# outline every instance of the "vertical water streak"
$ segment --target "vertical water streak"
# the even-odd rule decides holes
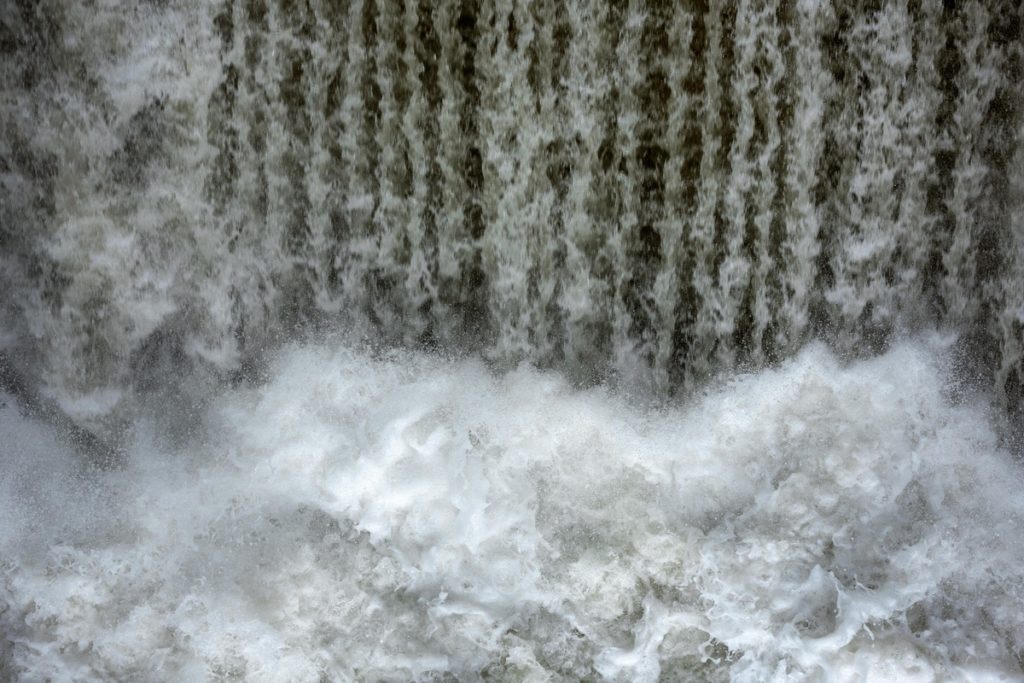
[[[747,362],[760,366],[766,359],[767,331],[772,324],[778,300],[778,283],[773,273],[777,268],[774,228],[779,229],[775,212],[779,189],[777,175],[778,163],[783,154],[781,146],[779,89],[785,72],[783,56],[782,33],[778,20],[780,9],[778,2],[769,2],[758,14],[757,54],[754,69],[759,81],[753,97],[756,149],[753,167],[754,181],[750,223],[747,240],[752,243],[750,250],[752,268],[744,315],[748,317],[749,330],[746,335],[745,348],[740,349]]]
[[[432,14],[432,31],[439,41],[437,60],[437,77],[439,93],[439,108],[437,116],[438,146],[433,156],[438,164],[440,179],[437,202],[436,226],[437,234],[437,273],[438,303],[432,308],[434,333],[441,339],[456,339],[455,322],[458,318],[457,307],[461,289],[458,285],[459,276],[467,270],[467,253],[472,251],[466,232],[466,223],[463,206],[469,195],[461,170],[466,153],[466,137],[472,132],[461,127],[461,113],[464,109],[466,96],[461,87],[459,73],[465,47],[455,26],[459,17],[458,8],[443,2]]]
[[[607,49],[603,33],[607,20],[608,6],[595,0],[571,7],[568,13],[570,39],[568,46],[565,103],[565,115],[568,119],[566,135],[574,141],[574,151],[563,207],[565,238],[565,272],[559,298],[564,339],[562,353],[568,367],[575,374],[582,374],[600,363],[608,332],[605,312],[610,304],[610,296],[606,281],[602,274],[598,256],[607,237],[605,227],[600,185],[604,172],[600,155],[604,132],[603,117],[608,116],[600,106],[609,95],[610,79],[601,62],[602,51]]]
[[[842,95],[849,99],[848,109],[835,134],[847,151],[854,161],[845,163],[836,198],[836,234],[829,263],[834,279],[825,296],[832,306],[833,326],[841,345],[849,347],[864,339],[872,347],[884,343],[896,323],[900,305],[916,306],[918,302],[899,300],[900,283],[905,282],[900,252],[912,228],[906,221],[922,219],[915,200],[911,214],[900,211],[909,186],[921,182],[922,164],[929,154],[921,152],[920,145],[927,144],[929,131],[923,118],[928,109],[928,101],[917,102],[915,95],[929,93],[928,83],[915,80],[912,41],[914,30],[905,1],[852,14],[847,32],[847,48],[853,69],[847,74]],[[899,124],[909,117],[913,125],[903,129]]]
[[[754,182],[750,150],[755,131],[754,103],[751,96],[758,84],[758,79],[753,70],[758,44],[760,13],[752,9],[748,0],[742,0],[737,4],[732,46],[734,61],[729,83],[732,105],[736,112],[734,135],[728,154],[729,177],[726,182],[721,204],[722,229],[717,237],[722,243],[722,259],[717,275],[718,317],[716,331],[719,338],[716,357],[718,366],[733,366],[739,348],[744,344],[745,322],[741,320],[741,308],[750,285],[751,258],[745,247],[748,213],[748,195]]]
[[[632,318],[629,333],[634,340],[636,358],[654,372],[648,379],[658,384],[661,373],[657,360],[660,339],[665,337],[665,324],[660,318],[663,310],[659,305],[658,276],[666,268],[675,268],[671,242],[678,242],[679,236],[671,227],[666,231],[667,193],[676,180],[665,175],[680,168],[668,166],[672,156],[670,150],[677,141],[668,137],[671,119],[676,106],[673,85],[677,91],[685,74],[675,74],[678,82],[670,80],[677,61],[687,59],[688,42],[680,45],[673,42],[684,36],[673,35],[675,9],[672,4],[644,3],[638,60],[640,75],[628,104],[639,107],[637,124],[630,134],[637,142],[626,164],[631,186],[626,189],[625,215],[636,222],[633,234],[628,237],[629,280],[623,295]],[[673,300],[669,305],[674,312]]]
[[[405,332],[406,338],[419,339],[429,326],[429,310],[437,299],[436,270],[436,238],[435,219],[438,170],[432,154],[436,144],[436,129],[432,115],[436,110],[436,77],[427,69],[438,58],[434,46],[429,44],[432,38],[432,19],[429,6],[416,0],[405,0],[403,19],[404,50],[402,55],[408,91],[408,103],[402,116],[402,134],[407,142],[406,151],[410,173],[411,193],[406,235],[409,258],[404,277],[405,307],[402,317],[407,327]],[[421,30],[426,32],[425,38],[421,38]]]
[[[273,272],[276,263],[269,255],[277,251],[267,221],[268,178],[265,163],[267,144],[266,100],[261,84],[268,82],[264,57],[269,52],[265,35],[268,29],[266,5],[260,0],[248,2],[236,0],[233,13],[235,37],[230,55],[239,75],[232,126],[237,129],[238,148],[234,192],[226,198],[223,224],[228,233],[227,250],[233,262],[225,266],[222,276],[233,300],[234,335],[244,347],[248,338],[272,317],[272,302],[276,297]]]
[[[372,243],[376,250],[372,257],[373,265],[370,277],[370,313],[387,336],[401,339],[406,329],[402,314],[406,292],[402,289],[410,256],[407,229],[410,218],[408,198],[409,171],[406,144],[401,127],[401,109],[404,98],[404,73],[397,43],[400,33],[402,7],[399,0],[378,0],[373,32],[375,37],[374,58],[375,67],[374,90],[377,117],[374,123],[374,139],[379,155],[375,169],[376,201],[372,219]],[[408,321],[414,330],[417,320]]]
[[[219,244],[212,250],[230,258],[238,248],[238,240],[245,217],[236,200],[241,190],[241,167],[246,141],[243,133],[245,126],[241,108],[244,95],[246,22],[240,4],[228,1],[213,20],[220,40],[220,58],[223,65],[221,78],[207,106],[207,141],[215,150],[209,173],[205,176],[204,189],[214,218],[220,225]],[[239,323],[237,312],[230,310],[230,305],[215,305],[210,301],[205,308],[217,319],[217,327],[228,332],[227,336],[236,331]],[[238,307],[240,298],[234,287],[228,285],[223,298]]]
[[[692,83],[694,62],[690,52],[700,48],[695,47],[694,15],[678,6],[673,13],[667,31],[667,86],[671,95],[668,105],[666,129],[664,138],[667,157],[664,169],[664,208],[658,226],[662,247],[662,259],[652,287],[652,295],[658,309],[657,349],[653,359],[655,384],[660,391],[668,391],[678,380],[678,368],[674,367],[679,345],[682,341],[677,334],[677,325],[687,315],[681,308],[693,297],[685,281],[692,268],[687,242],[691,228],[692,206],[695,195],[696,146],[692,138],[700,133],[696,123],[698,116],[698,98],[694,96]]]
[[[582,244],[583,252],[590,256],[588,287],[592,308],[579,322],[582,350],[578,356],[589,367],[584,370],[585,374],[603,374],[615,358],[616,321],[621,316],[617,285],[617,265],[621,259],[621,242],[618,235],[618,224],[623,192],[619,182],[620,152],[617,145],[619,99],[616,72],[619,67],[618,48],[621,37],[621,9],[612,4],[602,4],[595,8],[593,28],[589,41],[594,79],[593,90],[588,92],[590,102],[594,103],[594,121],[592,135],[598,145],[590,167],[591,181],[588,199],[589,235]]]
[[[720,336],[721,303],[717,288],[716,235],[716,211],[722,190],[723,180],[719,159],[723,145],[723,135],[726,124],[722,120],[723,77],[728,73],[728,66],[723,63],[723,7],[720,0],[710,0],[705,13],[704,26],[706,45],[704,52],[704,95],[700,112],[702,149],[699,188],[691,238],[694,255],[693,290],[700,298],[699,308],[690,333],[691,341],[685,363],[685,384],[691,386],[699,385],[714,369],[713,362]]]
[[[982,311],[990,321],[989,333],[995,339],[994,380],[997,399],[1005,411],[1010,427],[1010,441],[1019,454],[1024,438],[1024,147],[1024,94],[1020,85],[1024,80],[1024,5],[1012,3],[997,3],[993,23],[988,33],[990,39],[999,41],[1003,48],[1000,73],[1002,84],[988,111],[989,117],[984,129],[988,138],[985,150],[986,161],[992,170],[986,193],[988,199],[978,219],[989,229],[979,235],[978,261],[980,288],[984,297]],[[991,271],[991,262],[998,257],[1001,267],[997,278]],[[998,240],[998,256],[991,253],[993,237]]]
[[[942,130],[935,113],[941,109],[944,98],[938,66],[943,39],[942,10],[937,3],[922,3],[919,7],[909,6],[907,20],[913,28],[909,47],[911,62],[904,86],[903,103],[898,112],[900,147],[896,165],[898,173],[892,192],[897,196],[898,206],[895,219],[898,239],[892,262],[883,274],[888,284],[887,293],[894,318],[894,328],[899,331],[916,330],[928,315],[928,300],[934,297],[933,286],[928,280],[931,254],[934,248],[938,217],[931,207],[929,195],[936,176],[933,162],[941,146]]]
[[[286,27],[280,47],[280,78],[277,93],[284,118],[274,127],[284,131],[283,149],[279,153],[278,167],[285,175],[283,206],[286,214],[279,225],[285,236],[285,258],[289,263],[287,300],[279,307],[287,324],[298,324],[316,312],[321,268],[317,265],[323,255],[322,244],[317,244],[314,234],[314,224],[322,214],[322,198],[327,192],[318,178],[315,157],[320,151],[319,134],[322,129],[326,79],[325,73],[330,67],[324,58],[325,49],[320,40],[319,21],[311,3],[292,3],[285,0],[279,8],[280,19]]]
[[[496,328],[493,352],[498,358],[515,359],[532,357],[531,324],[534,315],[530,292],[530,280],[533,269],[530,234],[531,221],[548,218],[538,216],[531,205],[531,186],[530,150],[538,141],[537,117],[531,110],[533,100],[529,84],[527,47],[533,39],[529,14],[519,0],[496,0],[482,4],[481,21],[492,26],[481,45],[479,65],[481,85],[484,207],[484,219],[487,226],[482,245],[482,257],[489,284],[488,307]]]
[[[819,235],[821,218],[816,196],[831,179],[818,177],[818,170],[825,141],[825,101],[832,86],[832,79],[823,62],[821,44],[827,17],[832,13],[829,3],[796,1],[794,5],[791,32],[791,63],[788,74],[792,95],[792,121],[785,134],[784,220],[785,230],[782,247],[781,303],[777,315],[779,322],[774,343],[782,355],[791,353],[805,341],[810,321],[810,311],[817,273],[817,262],[820,250]]]
[[[443,4],[435,12],[434,31],[442,42],[438,73],[441,96],[439,135],[442,147],[438,156],[442,176],[440,210],[438,218],[438,286],[441,305],[435,309],[434,324],[442,339],[462,341],[473,349],[484,345],[491,325],[486,309],[486,277],[482,269],[480,239],[484,231],[482,196],[483,178],[480,125],[480,94],[477,65],[479,48],[480,9],[478,0],[464,0],[458,8]]]
[[[946,68],[957,70],[952,80],[956,97],[949,123],[947,147],[956,158],[950,173],[951,192],[947,194],[944,205],[951,221],[950,234],[942,244],[943,277],[939,287],[945,322],[955,327],[970,323],[977,313],[979,303],[975,290],[977,286],[976,257],[980,227],[977,223],[980,202],[985,199],[985,184],[990,181],[981,146],[985,140],[976,133],[984,123],[992,102],[1000,88],[1005,86],[999,69],[1002,58],[1000,47],[987,38],[992,19],[988,10],[979,2],[967,2],[959,6],[953,24],[957,59]]]
[[[346,123],[340,145],[342,157],[348,160],[348,167],[344,223],[347,229],[346,240],[338,247],[339,288],[345,293],[351,316],[373,304],[368,300],[367,281],[377,250],[373,232],[372,217],[375,209],[377,152],[373,132],[373,127],[377,117],[374,110],[376,97],[374,79],[375,70],[369,36],[372,32],[375,12],[374,0],[352,0],[349,6],[348,24],[350,28],[346,61],[351,84],[344,96],[341,117]]]
[[[615,44],[616,60],[612,86],[616,94],[615,149],[619,160],[614,172],[619,199],[616,224],[612,238],[608,241],[614,284],[614,294],[611,327],[612,367],[623,377],[641,377],[648,351],[646,339],[633,333],[648,328],[642,287],[645,247],[639,223],[641,219],[640,183],[637,158],[643,113],[638,91],[642,88],[644,75],[637,55],[642,54],[642,39],[646,17],[641,0],[630,0],[627,5],[615,8],[623,15],[616,17],[620,36]]]
[[[338,291],[337,274],[337,251],[345,238],[344,191],[347,181],[347,160],[341,155],[340,140],[349,123],[341,117],[342,103],[351,85],[348,71],[346,46],[349,35],[347,7],[331,0],[315,0],[310,4],[315,23],[315,35],[310,50],[311,63],[307,66],[316,89],[306,94],[307,114],[310,124],[311,150],[305,190],[309,198],[309,275],[316,311],[331,316],[337,316],[344,307],[343,292]]]
[[[306,309],[306,247],[309,235],[306,220],[308,214],[307,199],[304,189],[305,163],[309,155],[308,132],[310,123],[306,120],[305,101],[308,85],[305,81],[305,68],[309,64],[306,30],[308,25],[303,6],[286,4],[278,0],[269,0],[266,13],[268,49],[266,55],[267,79],[261,83],[267,106],[265,165],[267,177],[266,216],[267,224],[276,239],[267,241],[265,255],[275,266],[274,278],[280,301],[275,302],[274,309],[286,326],[294,323],[296,314]]]
[[[1009,232],[1003,245],[1006,255],[1000,283],[1001,300],[996,303],[997,308],[993,332],[998,344],[998,363],[995,369],[994,383],[997,399],[1005,410],[1017,439],[1024,439],[1024,285],[1024,186],[1024,146],[1018,145],[1012,160],[1009,177]],[[1024,106],[1019,106],[1017,115],[1016,140],[1024,140]],[[1024,65],[1024,49],[1018,47],[1016,58],[1019,65]],[[1018,73],[1023,71],[1018,65]]]
[[[557,301],[564,281],[565,237],[565,198],[568,188],[572,142],[566,135],[565,85],[564,80],[567,44],[567,9],[563,4],[547,1],[534,3],[526,14],[526,25],[514,27],[517,32],[532,36],[528,50],[529,62],[527,75],[533,95],[532,105],[537,127],[526,152],[530,169],[529,209],[525,216],[532,263],[529,294],[532,300],[530,328],[534,358],[542,362],[556,362],[562,349],[561,335],[563,323]]]

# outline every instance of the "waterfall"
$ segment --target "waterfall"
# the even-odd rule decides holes
[[[394,343],[468,349],[504,365],[524,359],[586,378],[627,377],[665,393],[688,392],[719,372],[774,364],[817,337],[848,353],[876,352],[904,334],[936,326],[964,339],[964,353],[1014,415],[1021,407],[1020,202],[1021,14],[1015,3],[687,3],[353,2],[238,0],[213,7],[185,2],[140,7],[128,16],[49,4],[12,6],[7,19],[4,271],[9,329],[19,328],[32,373],[72,410],[77,398],[107,394],[112,407],[136,392],[138,369],[158,345],[205,369],[228,373],[278,339],[313,325],[341,326]]]
[[[0,676],[69,677],[37,643],[76,643],[37,578],[80,568],[103,616],[116,611],[103,596],[138,589],[102,579],[107,539],[140,538],[130,567],[203,643],[193,654],[211,676],[260,679],[253,651],[233,661],[231,638],[262,640],[294,655],[298,680],[506,676],[521,680],[636,680],[801,678],[875,661],[860,629],[880,629],[884,660],[926,641],[934,677],[970,676],[958,644],[1003,667],[1022,658],[1018,550],[1001,548],[991,530],[1021,513],[999,482],[1016,482],[1024,424],[1024,6],[1017,0],[686,0],[137,0],[0,0],[0,424],[19,445],[0,481],[0,509],[18,518],[0,548],[19,548],[40,529],[52,555],[69,537],[89,538],[100,559],[31,564],[28,553],[0,563],[0,626],[19,633],[0,643]],[[292,584],[291,551],[315,584],[376,615],[380,648],[323,616],[265,621],[245,602],[254,631],[189,619],[185,585],[147,564],[162,548],[190,581],[216,581],[204,568],[261,561],[239,545],[220,552],[216,533],[238,511],[242,531],[278,544],[266,574]],[[125,651],[167,648],[176,674],[189,680],[186,627],[135,613],[146,636]],[[119,659],[113,640],[77,653],[93,677],[151,678],[160,667],[134,669]],[[353,642],[353,658],[340,663],[276,637],[291,627],[307,641]],[[343,590],[330,583],[327,556],[341,547],[361,580]],[[92,482],[36,491],[29,453],[56,477]],[[63,518],[57,495],[86,500],[96,528]],[[281,594],[236,575],[236,581],[286,611]],[[181,526],[160,528],[123,490]],[[237,498],[222,505],[190,498],[220,488]],[[761,527],[754,514],[776,515],[791,537]],[[197,591],[209,616],[221,594],[211,586]],[[22,515],[30,496],[57,521]],[[700,444],[669,462],[675,438]],[[956,553],[985,556],[958,574]],[[494,560],[485,567],[460,554],[468,547]],[[315,397],[304,397],[288,374],[307,380]],[[573,467],[596,482],[593,492],[573,479]],[[342,480],[375,492],[362,500]],[[515,616],[517,590],[530,613]],[[192,500],[195,516],[173,509]]]

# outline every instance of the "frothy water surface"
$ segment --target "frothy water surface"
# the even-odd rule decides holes
[[[710,680],[1019,680],[1024,642],[1024,506],[1020,468],[998,446],[986,414],[969,400],[951,401],[944,352],[936,342],[902,343],[881,357],[846,365],[815,345],[777,369],[741,376],[682,405],[654,405],[605,388],[574,389],[562,376],[525,367],[497,376],[475,361],[449,361],[408,352],[373,357],[344,345],[293,347],[278,355],[263,386],[226,391],[196,426],[186,447],[169,448],[138,424],[126,469],[97,473],[9,402],[0,412],[6,466],[0,474],[0,627],[9,639],[7,675],[23,680],[442,680]]]

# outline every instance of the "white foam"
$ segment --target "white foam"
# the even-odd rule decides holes
[[[1020,466],[999,450],[982,408],[947,401],[941,350],[922,343],[901,345],[880,358],[845,366],[816,346],[778,369],[741,377],[687,405],[652,408],[605,389],[575,390],[563,378],[524,367],[496,377],[475,361],[450,362],[407,353],[375,359],[346,347],[295,347],[279,357],[265,387],[224,392],[189,447],[170,452],[140,424],[126,471],[90,475],[57,441],[7,407],[0,414],[6,466],[0,475],[0,599],[13,676],[26,680],[186,680],[234,678],[256,681],[339,679],[402,680],[448,670],[461,680],[486,675],[515,679],[704,680],[1014,680],[1024,639],[1024,542]]]

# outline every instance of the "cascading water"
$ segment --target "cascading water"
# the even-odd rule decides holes
[[[864,680],[1014,680],[1024,677],[1024,479],[1019,460],[1024,400],[1024,8],[1016,1],[927,2],[427,0],[88,0],[0,0],[0,434],[0,676],[17,680]]]

